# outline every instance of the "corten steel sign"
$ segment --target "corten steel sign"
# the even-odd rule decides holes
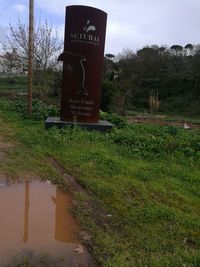
[[[88,123],[93,123],[98,122],[99,116],[99,109],[101,94],[101,83],[104,53],[105,36],[106,28],[107,14],[99,9],[83,6],[68,6],[66,9],[65,36],[64,47],[64,51],[60,56],[58,60],[63,60],[63,77],[60,120]]]

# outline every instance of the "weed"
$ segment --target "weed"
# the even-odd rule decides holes
[[[198,266],[199,262],[200,238],[199,232],[200,226],[200,166],[200,136],[198,132],[188,131],[175,127],[165,127],[146,125],[136,125],[128,126],[125,122],[124,126],[116,127],[110,132],[106,133],[90,132],[77,128],[44,130],[43,122],[34,122],[28,119],[25,120],[10,111],[6,102],[0,102],[2,121],[2,127],[6,129],[5,118],[13,128],[11,137],[18,140],[21,144],[9,153],[9,160],[0,164],[5,172],[19,173],[29,168],[32,172],[41,173],[45,177],[58,183],[62,180],[55,169],[48,164],[47,157],[52,157],[65,167],[67,172],[73,174],[89,194],[91,199],[99,204],[108,216],[104,218],[96,211],[95,215],[90,213],[88,209],[82,203],[88,199],[85,195],[76,194],[79,205],[76,212],[83,228],[87,229],[92,237],[91,248],[96,261],[101,265],[106,267],[137,266]],[[1,129],[1,134],[6,135],[6,130]]]
[[[46,119],[49,116],[58,116],[59,112],[57,107],[55,106],[48,106],[43,103],[43,102],[36,99],[35,98],[32,102],[32,113],[30,116],[27,112],[27,104],[24,100],[20,99],[18,101],[12,102],[10,108],[18,113],[25,119],[40,120]]]

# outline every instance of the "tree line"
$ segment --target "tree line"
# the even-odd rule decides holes
[[[182,112],[191,106],[192,106],[191,114],[200,114],[200,45],[187,44],[183,47],[179,45],[174,45],[170,47],[164,46],[160,47],[156,45],[144,47],[136,52],[130,50],[126,50],[117,56],[110,54],[105,55],[103,92],[104,102],[102,102],[102,109],[111,110],[123,114],[128,110],[132,110],[138,108],[149,109],[151,100],[160,101],[156,108],[167,111],[167,102],[174,101],[174,107],[169,102],[169,111],[178,110]]]
[[[146,46],[136,52],[127,49],[118,55],[106,54],[104,60],[101,109],[107,111],[123,114],[128,110],[141,109],[148,109],[152,112],[159,111],[183,111],[190,107],[193,114],[200,114],[200,45],[193,45],[189,43],[184,46],[172,45],[171,47],[154,45],[150,46]],[[62,68],[57,61],[58,56],[61,52],[63,48],[63,41],[60,40],[55,29],[46,22],[37,26],[34,36],[34,82],[41,98],[45,101],[49,93],[60,94]],[[6,65],[8,71],[15,67],[25,72],[27,70],[28,50],[28,30],[26,26],[19,21],[15,28],[10,24],[10,30],[6,41],[3,45],[4,51],[4,65]]]

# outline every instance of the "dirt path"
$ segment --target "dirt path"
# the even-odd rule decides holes
[[[0,267],[14,266],[14,264],[21,263],[18,266],[22,267],[27,266],[27,262],[34,267],[38,266],[45,267],[94,267],[95,265],[91,256],[87,248],[83,245],[78,236],[85,240],[92,238],[85,232],[81,232],[81,228],[77,226],[78,224],[72,215],[71,210],[73,207],[73,201],[71,196],[65,193],[62,193],[56,185],[52,185],[50,181],[43,183],[38,180],[33,179],[32,175],[26,175],[26,181],[21,178],[18,182],[12,180],[3,173],[2,168],[15,148],[15,151],[20,143],[14,138],[14,131],[9,123],[2,119],[0,111],[0,205],[0,217],[4,219],[0,219]],[[82,190],[73,176],[67,175],[53,159],[49,159],[54,167],[58,169],[72,190]],[[26,257],[26,265],[23,262]],[[48,196],[48,189],[50,192]]]
[[[143,123],[156,125],[163,126],[178,126],[182,128],[193,129],[199,129],[200,131],[200,124],[198,124],[192,123],[186,120],[180,119],[181,120],[172,121],[166,120],[166,116],[159,115],[151,116],[139,115],[137,116],[128,116],[126,117],[129,123]]]

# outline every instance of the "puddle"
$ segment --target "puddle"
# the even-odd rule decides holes
[[[78,225],[70,213],[70,209],[72,205],[70,196],[64,193],[57,187],[51,184],[38,181],[26,181],[23,183],[8,184],[0,181],[0,266],[6,266],[11,259],[16,258],[31,252],[35,255],[48,254],[52,257],[60,257],[67,261],[67,266],[91,266],[87,264],[84,264],[83,254],[77,255],[76,250],[78,245],[78,241],[76,237],[80,227]]]

